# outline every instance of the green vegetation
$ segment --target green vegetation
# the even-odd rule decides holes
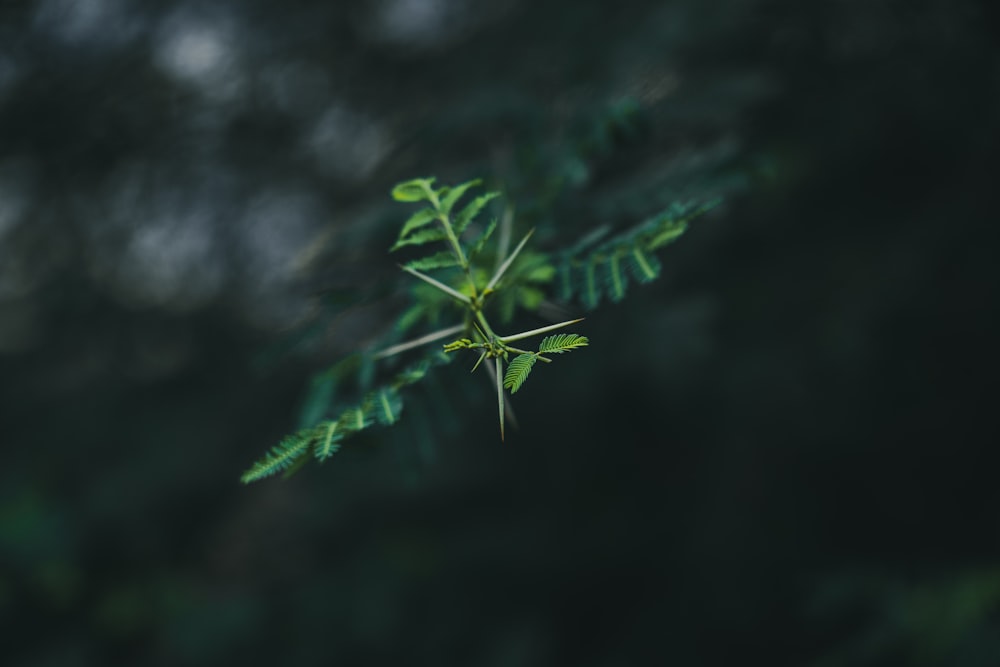
[[[563,250],[549,253],[525,251],[534,230],[527,231],[512,251],[508,247],[515,216],[509,204],[501,216],[481,225],[480,217],[501,194],[490,190],[458,206],[467,193],[483,184],[478,178],[455,186],[435,187],[435,178],[419,178],[396,185],[391,194],[396,201],[424,205],[405,220],[391,251],[445,245],[399,265],[403,271],[419,281],[411,287],[411,306],[401,313],[392,331],[405,332],[424,322],[434,322],[442,312],[449,312],[453,323],[424,333],[409,340],[358,353],[319,376],[309,401],[309,414],[334,414],[334,418],[318,420],[287,437],[242,475],[244,484],[282,472],[292,473],[312,457],[322,462],[336,453],[345,438],[374,425],[388,426],[397,423],[404,406],[401,390],[422,380],[433,366],[451,361],[451,353],[468,350],[478,354],[471,371],[484,367],[495,390],[501,440],[505,434],[505,410],[510,397],[522,388],[537,362],[551,363],[554,356],[587,347],[590,339],[578,333],[556,333],[541,338],[536,350],[522,348],[520,341],[550,333],[582,321],[576,318],[511,334],[497,334],[496,323],[509,324],[517,307],[536,314],[554,291],[563,303],[577,298],[587,310],[596,308],[604,294],[614,303],[624,298],[631,277],[643,284],[659,276],[660,265],[654,253],[683,234],[689,221],[714,206],[718,201],[674,203],[666,210],[604,241],[608,230],[602,228]],[[363,389],[361,401],[337,406],[333,400],[333,385],[352,372]],[[426,350],[421,358],[390,375],[385,383],[371,388],[371,379],[404,355],[418,349]],[[500,227],[499,241],[491,246],[493,234]],[[452,338],[440,348],[432,344]]]

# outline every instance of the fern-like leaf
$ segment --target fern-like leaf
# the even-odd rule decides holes
[[[574,293],[574,272],[571,260],[567,258],[560,263],[559,270],[559,298],[563,301],[569,302]]]
[[[618,303],[624,298],[628,283],[626,275],[621,264],[621,255],[617,252],[612,254],[607,265],[609,295],[613,303]]]
[[[397,421],[402,410],[403,405],[402,400],[398,393],[391,389],[380,389],[373,397],[375,415],[378,422],[382,425],[391,425]]]
[[[322,462],[331,456],[339,450],[340,446],[339,442],[343,439],[344,435],[343,429],[340,428],[339,420],[322,423],[317,429],[321,436],[317,443],[314,453],[316,458]]]
[[[426,257],[409,262],[404,265],[408,268],[415,269],[423,271],[458,266],[460,263],[452,251],[445,250]]]
[[[567,333],[557,334],[544,338],[539,345],[539,354],[560,354],[589,345],[589,338],[577,334]]]
[[[430,199],[430,195],[432,192],[431,186],[436,179],[432,178],[419,178],[397,184],[392,191],[392,196],[396,201],[405,202],[416,202]]]
[[[469,188],[477,186],[482,183],[482,179],[475,179],[456,186],[444,189],[437,194],[441,197],[440,202],[441,209],[445,214],[449,214],[454,205],[464,194]]]
[[[533,354],[520,354],[509,363],[502,385],[512,393],[516,393],[526,380],[538,357]]]
[[[430,242],[444,240],[448,237],[446,233],[441,227],[419,229],[405,238],[401,238],[390,248],[390,252],[397,250],[400,248],[411,245],[422,245]]]
[[[314,429],[308,429],[289,436],[283,440],[242,475],[241,481],[245,484],[265,478],[290,468],[301,456],[307,452],[314,436]]]
[[[410,216],[403,225],[398,236],[400,240],[404,238],[414,230],[422,227],[434,221],[438,215],[435,209],[427,207],[417,211]]]
[[[363,405],[350,408],[344,411],[341,415],[338,420],[342,425],[345,430],[354,431],[361,431],[371,425],[371,416],[369,413],[370,405]]]
[[[665,222],[657,232],[645,245],[650,250],[655,250],[674,241],[684,234],[687,229],[687,220],[671,221]]]
[[[453,229],[456,236],[460,235],[485,206],[490,201],[501,194],[498,192],[489,192],[476,198],[462,209],[457,215],[453,222]]]
[[[623,299],[627,290],[629,273],[640,283],[648,283],[660,274],[660,265],[653,252],[677,239],[686,231],[689,221],[716,206],[720,200],[714,200],[701,205],[691,202],[674,203],[663,212],[599,244],[593,244],[606,233],[606,228],[599,229],[559,255],[559,291],[561,299],[568,301],[576,295],[588,311],[596,308],[604,296],[617,303]]]
[[[397,375],[394,382],[395,386],[400,387],[413,384],[423,379],[431,366],[431,362],[427,360],[423,360],[405,369]]]
[[[628,257],[629,262],[629,266],[634,277],[641,283],[646,283],[651,281],[658,277],[661,267],[658,259],[654,256],[646,255],[638,245],[632,248]]]
[[[583,279],[583,290],[581,295],[581,299],[585,307],[589,310],[596,309],[599,304],[601,295],[600,286],[597,280],[597,261],[593,260],[588,262],[584,268]]]
[[[486,243],[492,235],[497,226],[498,220],[494,217],[489,223],[486,228],[473,245],[469,252],[469,256],[470,260],[478,255],[484,248]]]

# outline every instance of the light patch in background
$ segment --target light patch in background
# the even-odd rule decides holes
[[[309,62],[301,61],[266,65],[256,75],[256,85],[258,97],[278,110],[291,116],[310,116],[318,113],[329,104],[331,97],[331,87],[328,74],[321,68]]]
[[[376,17],[378,34],[388,41],[423,44],[438,41],[448,26],[451,2],[447,0],[386,0],[380,4]]]
[[[339,105],[333,105],[318,118],[306,140],[307,149],[315,158],[324,172],[333,178],[348,183],[357,183],[367,178],[382,161],[389,151],[391,142],[388,133],[376,121]]]
[[[21,222],[28,207],[32,190],[30,179],[23,169],[15,165],[0,163],[0,258],[3,254],[5,237],[12,232]]]
[[[20,72],[14,60],[10,57],[0,52],[0,102],[2,102],[9,92],[14,86],[20,78]]]
[[[207,211],[197,208],[185,210],[164,210],[158,218],[146,221],[135,230],[125,248],[118,267],[118,288],[133,300],[155,305],[187,309],[199,306],[214,296],[221,284],[222,273],[219,253],[215,251],[213,240],[213,224]]]
[[[136,161],[120,166],[94,201],[85,201],[77,216],[90,222],[83,228],[90,275],[121,301],[131,306],[161,308],[177,313],[194,311],[221,299],[231,299],[254,327],[282,329],[305,314],[311,303],[298,284],[302,258],[328,224],[330,215],[321,200],[305,191],[265,190],[247,196],[245,186],[226,178],[217,165],[205,165],[204,170],[172,172],[155,163]]]
[[[232,20],[218,17],[210,19],[182,13],[178,13],[164,21],[154,40],[154,60],[159,67],[175,80],[195,88],[208,98],[221,101],[232,99],[243,90],[245,78],[241,70],[239,56],[236,46],[238,35]]]
[[[47,257],[41,262],[18,250],[11,237],[24,225],[36,195],[34,170],[29,162],[13,160],[0,163],[0,355],[16,353],[29,348],[38,341],[38,306],[33,294],[51,267],[52,257]],[[33,231],[25,228],[20,231]]]
[[[260,327],[278,329],[284,328],[302,317],[312,305],[307,296],[296,287],[302,256],[310,247],[328,219],[329,214],[314,196],[298,192],[268,191],[249,201],[237,228],[233,230],[233,241],[239,244],[239,260],[246,285],[240,291],[246,301],[247,314],[250,321]]]
[[[33,18],[34,27],[43,34],[68,44],[80,44],[114,46],[134,38],[142,31],[144,26],[142,20],[128,11],[121,0],[42,0],[37,6]]]
[[[226,254],[219,241],[218,227],[228,205],[227,193],[209,178],[189,174],[179,180],[140,161],[123,167],[110,178],[102,200],[95,205],[101,210],[85,210],[80,213],[91,222],[83,228],[88,240],[87,253],[91,275],[125,303],[140,307],[160,307],[176,312],[191,311],[205,305],[218,296],[224,286],[228,268]]]
[[[420,48],[448,44],[469,36],[471,31],[496,18],[516,4],[515,0],[493,0],[487,3],[476,0],[383,0],[376,4],[367,29],[376,40],[393,44]]]

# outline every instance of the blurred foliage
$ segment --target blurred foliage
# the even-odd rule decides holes
[[[0,4],[0,571],[0,662],[6,666],[390,663],[488,665],[735,664],[763,654],[771,665],[993,665],[998,653],[996,427],[992,419],[998,283],[995,258],[1000,101],[997,9],[975,0],[548,3],[396,0],[291,3],[38,0]],[[231,474],[297,424],[311,375],[391,326],[403,306],[386,255],[400,223],[384,194],[396,182],[422,172],[452,183],[479,173],[502,185],[541,248],[607,226],[611,236],[678,200],[729,195],[663,264],[661,279],[588,317],[587,337],[617,355],[581,355],[573,380],[542,373],[517,394],[559,396],[561,405],[518,404],[522,429],[501,447],[474,428],[494,409],[487,397],[463,391],[466,369],[448,365],[427,379],[448,401],[415,395],[409,429],[365,433],[332,464],[282,483],[241,487]],[[440,405],[481,416],[470,430]],[[549,411],[574,415],[552,432]]]
[[[300,411],[298,430],[282,439],[241,475],[246,484],[281,473],[287,479],[314,458],[322,464],[340,450],[342,442],[372,426],[392,426],[399,421],[404,405],[402,391],[424,380],[434,367],[451,360],[447,354],[469,349],[479,353],[473,372],[487,360],[483,374],[497,394],[501,441],[511,409],[504,388],[515,394],[526,381],[536,361],[552,362],[551,356],[589,345],[586,336],[570,333],[553,334],[539,341],[537,352],[522,349],[528,344],[519,341],[579,323],[583,317],[511,333],[498,333],[494,328],[498,323],[509,327],[518,307],[537,317],[542,309],[557,310],[556,297],[567,303],[576,296],[589,311],[598,307],[603,295],[618,304],[628,291],[629,275],[642,284],[656,279],[661,271],[656,251],[681,237],[690,220],[717,206],[719,202],[674,202],[668,209],[604,241],[605,226],[579,240],[564,241],[564,248],[547,253],[523,251],[535,230],[516,232],[522,241],[511,248],[512,229],[516,229],[511,203],[507,203],[488,271],[486,251],[498,225],[497,218],[478,226],[474,239],[462,235],[500,192],[486,192],[463,202],[463,194],[481,185],[481,178],[453,186],[435,184],[435,178],[418,178],[395,185],[391,194],[396,201],[423,204],[407,218],[391,251],[437,243],[447,247],[399,266],[414,279],[410,302],[381,337],[314,375]],[[418,320],[436,322],[443,310],[452,311],[451,327],[434,327],[393,345],[401,333],[410,333]],[[418,351],[423,357],[399,371],[399,358]],[[380,385],[372,386],[379,365],[393,372]],[[559,273],[559,297],[542,291]],[[355,388],[346,401],[342,389],[346,383]]]

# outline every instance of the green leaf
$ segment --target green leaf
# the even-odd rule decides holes
[[[396,201],[405,202],[415,202],[425,200],[429,200],[432,192],[431,187],[435,179],[433,178],[428,178],[424,179],[415,179],[397,184],[392,191],[392,196]]]
[[[638,245],[631,249],[629,256],[629,266],[634,277],[641,283],[646,283],[655,279],[660,273],[660,264],[658,260],[655,256],[647,256]]]
[[[589,310],[595,309],[599,303],[600,299],[600,289],[597,283],[596,274],[596,260],[589,261],[584,270],[584,277],[583,292],[581,299],[585,307]]]
[[[404,386],[418,382],[426,375],[430,367],[430,362],[427,360],[422,360],[416,363],[400,372],[396,377],[394,382],[398,386]]]
[[[671,222],[667,224],[645,244],[646,249],[651,250],[657,249],[679,238],[687,229],[687,221],[679,221],[677,222]]]
[[[495,308],[497,313],[498,319],[504,324],[508,324],[513,320],[517,305],[517,299],[514,290],[501,290],[491,297],[491,307]]]
[[[589,340],[587,337],[571,333],[551,335],[543,339],[539,346],[539,354],[560,354],[589,345]]]
[[[494,217],[489,223],[486,228],[469,251],[469,257],[470,259],[478,255],[483,249],[486,243],[493,233],[497,226],[498,220]]]
[[[441,201],[441,209],[445,214],[449,214],[454,205],[465,193],[469,188],[480,185],[483,181],[480,179],[475,179],[450,188],[444,195]]]
[[[241,476],[241,481],[245,484],[262,479],[287,469],[293,465],[299,457],[305,454],[312,441],[313,429],[308,429],[289,436],[283,440]]]
[[[525,309],[531,311],[537,310],[543,301],[545,296],[542,291],[532,287],[523,286],[517,289],[517,302]]]
[[[367,412],[365,405],[346,409],[337,420],[345,430],[352,431],[360,431],[370,426],[371,422],[370,416]]]
[[[410,245],[422,245],[429,242],[443,240],[447,238],[446,232],[442,228],[436,227],[434,228],[422,229],[411,234],[405,238],[399,239],[389,251],[394,251],[402,247]]]
[[[358,385],[362,391],[367,391],[371,386],[374,380],[376,367],[374,356],[369,352],[365,352],[360,354],[358,374]]]
[[[437,219],[438,213],[431,207],[421,209],[410,216],[403,225],[400,232],[397,243],[402,240],[411,232],[432,222]]]
[[[289,467],[285,469],[281,476],[282,481],[289,479],[293,476],[300,470],[306,466],[309,461],[309,457],[307,452],[303,452],[299,457],[295,459]]]
[[[408,268],[426,271],[428,270],[458,266],[460,263],[452,251],[446,250],[423,258],[411,261],[404,265]]]
[[[320,436],[314,454],[319,461],[323,461],[330,457],[339,450],[340,446],[339,442],[344,438],[344,431],[340,427],[339,420],[325,422],[316,428]]]
[[[417,324],[417,322],[427,314],[427,309],[423,303],[416,303],[401,314],[397,320],[395,328],[400,332],[405,332]]]
[[[375,393],[374,397],[375,409],[375,414],[379,423],[383,425],[390,425],[397,421],[402,410],[402,399],[396,391],[389,389],[383,389]]]
[[[574,292],[573,286],[574,272],[572,264],[569,259],[564,259],[559,266],[559,296],[560,300],[568,302],[571,298]]]
[[[624,298],[628,283],[627,277],[621,265],[620,253],[616,252],[612,254],[608,263],[608,285],[612,302],[618,303]]]
[[[520,354],[509,363],[502,385],[512,393],[516,393],[526,380],[537,359],[536,355],[532,354]]]
[[[547,263],[543,263],[533,267],[524,273],[524,280],[535,283],[547,283],[552,281],[556,273],[556,267]]]
[[[453,221],[453,230],[456,236],[460,235],[464,231],[468,225],[479,213],[488,202],[500,195],[500,192],[489,192],[476,198],[460,211]]]

